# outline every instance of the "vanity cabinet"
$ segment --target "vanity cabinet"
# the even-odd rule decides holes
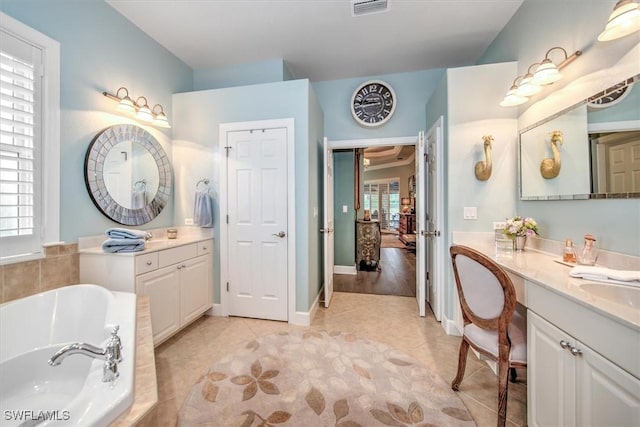
[[[156,346],[199,317],[213,305],[212,282],[213,273],[212,240],[203,241],[170,247],[160,250],[128,254],[80,253],[80,278],[82,283],[95,283],[115,291],[135,292],[136,294],[149,296],[154,345]]]
[[[594,313],[582,313],[581,308],[568,301],[561,301],[561,297],[532,285],[529,294],[529,304],[545,314],[539,314],[530,309],[527,313],[528,373],[528,426],[634,426],[640,418],[640,380],[630,372],[636,369],[637,361],[619,358],[618,354],[627,353],[634,358],[639,343],[637,334],[628,335],[623,324],[616,328],[609,328],[607,322]],[[565,309],[562,313],[555,311],[563,305]],[[542,308],[538,303],[544,304],[543,297],[548,308]]]

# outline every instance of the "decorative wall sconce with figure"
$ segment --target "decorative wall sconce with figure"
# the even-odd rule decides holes
[[[482,137],[484,142],[484,151],[485,161],[478,161],[475,165],[475,175],[478,180],[482,181],[486,181],[490,178],[492,171],[492,158],[491,156],[492,142],[495,139],[491,135],[487,135]]]
[[[551,179],[555,178],[559,175],[561,167],[561,159],[558,146],[563,144],[563,132],[555,129],[550,135],[550,143],[553,154],[553,158],[547,158],[542,161],[540,165],[540,172],[543,178],[547,179]]]

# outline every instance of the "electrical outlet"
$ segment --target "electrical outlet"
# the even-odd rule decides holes
[[[193,225],[193,218],[185,218],[185,225]]]
[[[506,222],[504,221],[494,221],[493,224],[493,229],[496,230],[501,230],[505,228],[506,226]]]

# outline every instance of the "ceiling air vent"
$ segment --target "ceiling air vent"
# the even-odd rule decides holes
[[[388,0],[352,0],[351,4],[352,6],[352,16],[358,16],[367,14],[374,13],[384,12],[389,10]]]

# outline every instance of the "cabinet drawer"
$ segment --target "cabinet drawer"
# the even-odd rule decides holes
[[[158,252],[154,252],[135,257],[135,270],[137,275],[152,271],[158,268]]]
[[[163,267],[178,263],[197,256],[197,248],[195,243],[186,245],[164,250],[159,252],[159,267]]]
[[[197,255],[199,256],[211,253],[212,251],[213,242],[212,240],[209,240],[205,241],[199,242],[195,245],[197,245]]]

